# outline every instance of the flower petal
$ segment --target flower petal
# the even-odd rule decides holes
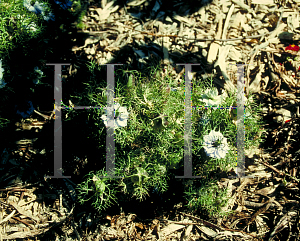
[[[0,67],[0,79],[4,78],[3,77],[3,75],[4,69]]]
[[[35,12],[36,14],[40,14],[44,12],[45,11],[44,7],[45,9],[45,4],[43,3],[39,3],[38,1],[36,2],[35,3],[33,7],[35,8]]]
[[[226,152],[227,154],[229,148],[227,144],[227,138],[223,137],[223,136],[221,133],[214,130],[211,130],[211,132],[203,137],[204,141],[204,145],[203,143],[204,150],[207,155],[208,156],[214,158],[219,158],[217,159],[223,158],[226,156]],[[218,140],[221,140],[221,144],[218,146],[217,147],[213,146],[213,143]]]
[[[129,114],[126,107],[121,107],[119,103],[114,103],[114,112],[118,111],[119,112],[119,116],[115,119],[113,119],[114,121],[114,128],[123,127],[125,127],[127,124],[127,120],[129,116]],[[106,126],[106,127],[108,126],[107,113],[109,110],[109,108],[112,112],[112,108],[105,107],[104,109],[106,113],[106,114],[101,116],[101,118]]]

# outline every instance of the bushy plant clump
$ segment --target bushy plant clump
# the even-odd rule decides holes
[[[162,76],[163,70],[159,67],[152,67],[143,74],[136,71],[123,68],[115,68],[115,113],[114,117],[115,129],[115,154],[116,176],[123,177],[109,180],[102,178],[102,185],[114,183],[114,189],[109,189],[117,195],[125,194],[132,198],[143,200],[153,192],[164,193],[168,188],[168,180],[174,177],[172,170],[179,169],[183,171],[184,161],[184,147],[185,95],[184,76],[179,86],[169,75]],[[209,82],[193,80],[192,99],[192,105],[198,107],[192,109],[192,146],[193,176],[203,176],[203,182],[196,181],[182,182],[186,187],[185,197],[189,208],[196,210],[200,207],[208,211],[210,215],[220,214],[220,208],[226,204],[227,199],[226,190],[218,190],[215,178],[209,179],[210,173],[219,170],[226,172],[236,167],[236,116],[233,108],[223,109],[215,107],[222,106],[232,107],[236,105],[236,93],[219,93],[213,85],[213,79]],[[103,107],[100,109],[92,110],[89,115],[99,126],[99,134],[106,130],[107,123],[106,100],[106,81],[103,77],[97,76],[97,72],[102,68],[92,61],[89,66],[91,73],[90,80],[85,83],[89,91],[85,94],[93,105]],[[253,108],[253,104],[248,100],[246,101],[245,126],[246,130],[245,147],[250,148],[256,145],[258,140],[253,139],[258,135],[259,123],[258,110]],[[89,176],[79,189],[82,204],[87,195],[95,195],[95,191],[90,190],[90,193],[81,191],[91,179]],[[106,208],[96,197],[95,202],[98,209],[101,210]],[[213,108],[200,108],[209,104]],[[66,114],[71,115],[73,110]]]
[[[117,201],[117,196],[121,194],[142,201],[153,192],[162,193],[168,189],[168,180],[175,178],[172,171],[179,170],[183,172],[184,160],[185,90],[184,75],[179,85],[160,65],[152,64],[144,71],[129,70],[124,67],[116,69],[115,109],[114,123],[115,127],[115,169],[115,175],[121,178],[112,179],[107,176],[106,170],[96,170],[88,175],[79,187],[79,199],[81,204],[90,199],[98,210],[105,209]],[[79,25],[84,14],[85,8],[82,1],[56,0],[54,2],[46,1],[16,0],[1,0],[0,5],[0,100],[3,107],[0,111],[0,127],[6,125],[10,119],[7,114],[9,109],[14,109],[23,119],[31,115],[33,110],[31,98],[32,93],[38,93],[40,86],[48,86],[53,92],[53,65],[51,71],[45,65],[48,61],[53,49],[49,47],[56,36],[67,31],[67,25],[76,20]],[[236,126],[234,109],[210,108],[221,106],[236,106],[236,93],[221,93],[210,83],[193,79],[192,105],[196,107],[192,109],[192,145],[193,176],[202,176],[205,181],[182,181],[186,188],[187,206],[195,210],[200,207],[215,215],[219,210],[225,203],[225,191],[217,190],[215,181],[208,178],[210,173],[219,169],[227,171],[236,166]],[[104,145],[106,128],[108,122],[106,106],[106,80],[103,76],[103,69],[92,61],[88,66],[90,75],[85,74],[85,87],[71,97],[72,101],[63,97],[65,107],[70,104],[102,106],[101,108],[88,111],[89,122],[93,122],[90,138],[98,141],[100,145]],[[259,130],[258,109],[253,108],[249,99],[246,104],[245,123],[246,132],[245,149],[255,145],[260,140],[255,140]],[[30,107],[23,111],[12,100],[15,95],[28,98],[28,102],[20,104]],[[72,121],[77,114],[75,110],[64,110],[63,121]],[[107,160],[103,159],[103,167]],[[199,106],[209,106],[204,108]]]

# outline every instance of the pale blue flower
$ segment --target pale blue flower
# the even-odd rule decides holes
[[[127,112],[127,108],[125,107],[120,107],[120,105],[119,103],[115,103],[114,106],[114,127],[115,129],[119,127],[123,127],[127,126],[127,121],[129,117],[129,113]],[[105,108],[105,110],[106,114],[101,116],[101,118],[104,122],[105,126],[108,127],[108,122],[109,120],[107,116],[107,108]],[[120,114],[116,116],[116,112]]]
[[[45,10],[44,8],[47,6],[43,3],[39,3],[38,1],[36,2],[35,3],[33,7],[35,11],[33,11],[37,14],[41,14],[46,11]]]
[[[209,157],[216,158],[221,159],[219,158],[224,158],[229,149],[229,147],[227,143],[227,138],[223,137],[223,135],[219,132],[217,132],[213,130],[208,134],[210,135],[205,135],[203,139],[204,139],[204,143],[203,145],[205,152]]]
[[[31,4],[31,0],[24,0],[23,5],[23,6],[28,9],[27,10],[36,14],[40,14],[44,12],[44,10],[45,4],[37,2],[36,1],[33,7]]]
[[[53,22],[55,19],[55,18],[53,14],[51,13],[48,14],[48,17],[45,13],[47,6],[45,3],[39,3],[37,0],[33,6],[31,5],[31,1],[29,0],[24,0],[23,5],[24,7],[28,9],[28,11],[32,12],[36,14],[41,14],[43,17],[45,21],[49,21],[51,19]]]

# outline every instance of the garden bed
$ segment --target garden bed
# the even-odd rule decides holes
[[[13,20],[7,14],[1,24],[1,32],[7,32],[15,45],[4,48],[9,39],[3,38],[1,52],[2,63],[1,72],[1,134],[7,138],[1,140],[1,233],[1,239],[65,240],[299,240],[299,175],[298,170],[299,148],[299,72],[299,41],[298,2],[269,3],[211,2],[188,2],[174,1],[171,7],[159,1],[101,2],[56,2],[49,6],[52,12],[40,10],[43,5],[20,1],[21,14],[29,17],[26,23],[29,28],[19,26],[18,17],[12,12]],[[72,178],[57,179],[46,177],[53,174],[53,153],[55,112],[53,112],[54,70],[45,63],[71,63],[62,67],[62,105],[68,108],[61,111],[63,135],[63,174]],[[99,178],[105,175],[107,111],[107,84],[106,67],[100,65],[120,62],[124,66],[115,66],[115,113],[116,173],[120,179]],[[235,113],[237,83],[236,66],[228,66],[229,62],[250,64],[245,67],[245,175],[253,178],[237,178],[235,149],[236,131],[239,121]],[[176,63],[197,63],[188,74],[191,79],[193,107],[206,106],[191,109],[193,175],[203,178],[175,178],[185,173],[185,115],[186,75],[184,66]],[[75,110],[77,106],[101,106],[97,109]],[[45,25],[46,31],[40,34],[33,29]],[[9,28],[21,29],[15,36]],[[28,62],[30,50],[35,58]],[[10,9],[9,4],[1,3],[3,8]]]

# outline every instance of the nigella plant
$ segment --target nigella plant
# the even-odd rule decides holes
[[[158,194],[162,193],[170,187],[169,192],[174,188],[174,195],[182,196],[181,191],[189,187],[183,183],[179,186],[174,181],[174,169],[181,168],[184,162],[186,138],[189,135],[193,143],[190,154],[193,158],[193,176],[203,176],[200,180],[205,179],[210,186],[194,181],[187,185],[194,187],[185,198],[193,211],[200,210],[219,212],[223,204],[222,198],[227,198],[226,192],[220,194],[220,189],[216,182],[221,175],[214,177],[218,172],[229,173],[236,165],[235,147],[236,139],[236,125],[231,121],[229,109],[235,107],[237,96],[231,92],[219,94],[217,88],[213,87],[212,80],[210,86],[199,83],[193,87],[193,105],[191,119],[192,123],[190,133],[185,134],[185,107],[186,109],[184,82],[178,83],[177,89],[170,87],[169,78],[160,75],[160,67],[156,67],[149,72],[140,73],[136,71],[131,71],[126,68],[116,70],[115,89],[115,100],[120,100],[119,104],[115,102],[113,106],[109,105],[110,113],[96,111],[92,113],[97,141],[101,138],[101,149],[105,140],[105,134],[103,130],[104,125],[99,125],[100,116],[106,126],[108,126],[108,120],[113,123],[115,128],[119,128],[114,134],[114,138],[116,150],[115,168],[116,176],[122,177],[113,179],[115,187],[109,187],[109,179],[104,183],[104,179],[90,176],[90,182],[94,183],[91,188],[86,184],[80,188],[83,195],[88,192],[96,198],[96,206],[105,208],[104,204],[109,203],[109,198],[104,195],[112,190],[121,195],[118,199],[130,200],[134,198],[141,201],[153,192]],[[87,96],[94,106],[102,106],[106,104],[105,87],[101,86],[102,92],[97,91],[98,85],[96,80],[102,75],[101,71],[95,71],[97,65],[92,62],[88,68],[91,73],[91,77],[86,90],[82,92],[82,96]],[[250,128],[245,134],[245,145],[250,142],[247,133],[251,132],[255,134],[260,127],[251,116],[245,116],[245,126]],[[125,107],[130,108],[130,123],[126,126],[129,115]],[[149,81],[149,76],[155,76],[156,81]],[[128,79],[126,89],[123,85],[127,75]],[[90,93],[90,89],[95,89],[94,93]],[[106,163],[104,155],[102,161]],[[182,168],[178,173],[182,174]],[[257,111],[253,111],[254,116]]]

